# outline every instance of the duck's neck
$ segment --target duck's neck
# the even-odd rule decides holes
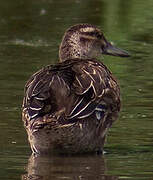
[[[59,50],[59,54],[60,62],[62,62],[68,59],[81,58],[82,58],[82,56],[79,37],[78,38],[77,34],[69,34],[64,36],[61,44]]]

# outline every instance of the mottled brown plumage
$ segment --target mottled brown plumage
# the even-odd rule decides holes
[[[108,129],[117,118],[120,110],[120,91],[118,83],[106,66],[101,62],[97,61],[95,58],[101,54],[108,54],[116,56],[129,56],[126,52],[114,47],[109,43],[108,43],[99,29],[92,25],[86,24],[80,24],[74,26],[67,30],[64,36],[59,50],[60,62],[56,65],[50,65],[42,69],[36,73],[30,78],[25,87],[25,96],[23,102],[23,110],[22,117],[28,136],[32,151],[39,154],[55,152],[66,153],[82,153],[87,152],[102,151]]]

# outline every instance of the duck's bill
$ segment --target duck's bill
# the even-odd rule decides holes
[[[119,48],[116,47],[109,43],[108,42],[107,47],[104,48],[102,53],[106,55],[109,55],[123,57],[129,57],[130,56],[128,52]]]

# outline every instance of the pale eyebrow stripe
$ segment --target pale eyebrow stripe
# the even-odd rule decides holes
[[[84,28],[80,28],[80,32],[94,32],[95,30],[95,28],[91,27],[82,27]]]
[[[88,35],[81,35],[81,38],[90,39],[96,39],[96,37]]]

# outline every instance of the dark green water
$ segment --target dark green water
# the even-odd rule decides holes
[[[27,174],[33,179],[74,179],[78,180],[91,179],[113,180],[120,179],[153,179],[153,0],[148,0],[144,1],[140,0],[83,0],[6,0],[0,2],[0,179],[10,180],[14,180],[27,178]],[[27,137],[21,119],[21,108],[24,84],[31,74],[44,66],[58,61],[58,48],[64,31],[70,26],[82,22],[95,24],[103,30],[107,38],[118,46],[129,51],[132,56],[128,59],[124,59],[112,57],[104,57],[103,61],[109,67],[119,80],[121,86],[122,98],[122,111],[119,119],[109,132],[108,141],[105,147],[106,153],[104,157],[91,155],[86,156],[64,157],[56,156],[48,158],[44,157],[34,158],[30,156],[31,152],[27,141]]]

